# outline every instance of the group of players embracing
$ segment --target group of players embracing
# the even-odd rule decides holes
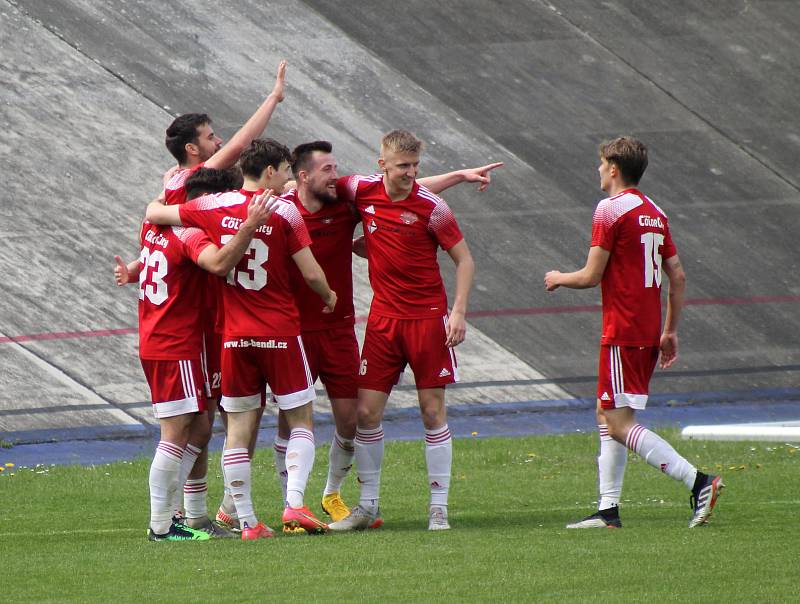
[[[286,62],[280,63],[272,92],[226,145],[215,135],[208,115],[192,113],[178,116],[166,130],[166,146],[179,164],[164,175],[163,195],[149,204],[140,234],[141,250],[138,260],[126,263],[117,255],[116,283],[139,282],[139,354],[162,433],[150,469],[150,541],[199,540],[222,537],[250,540],[272,537],[275,532],[257,517],[252,498],[252,460],[267,395],[279,411],[274,446],[276,471],[282,484],[282,532],[311,534],[381,527],[379,503],[384,444],[382,420],[388,396],[407,365],[413,370],[425,436],[429,491],[428,530],[449,529],[448,504],[453,440],[447,423],[445,386],[459,380],[454,348],[465,340],[467,303],[476,267],[451,209],[437,194],[458,183],[473,182],[484,191],[499,163],[417,179],[422,142],[410,132],[396,129],[382,137],[376,175],[340,177],[329,141],[301,143],[292,151],[273,139],[260,138],[284,93]],[[567,528],[621,528],[618,509],[628,450],[691,489],[691,527],[706,524],[723,486],[721,478],[701,473],[657,434],[636,423],[635,411],[646,407],[650,378],[659,359],[666,368],[678,357],[677,327],[683,303],[685,276],[664,212],[636,188],[648,164],[646,146],[632,137],[621,137],[600,145],[600,188],[609,195],[595,209],[590,250],[585,267],[569,274],[550,270],[545,276],[545,289],[602,287],[603,321],[597,391],[597,413],[600,442],[598,511]],[[305,503],[305,491],[316,453],[311,411],[319,378],[330,400],[335,426],[321,507],[332,523],[321,522]],[[213,519],[207,509],[208,445],[217,409],[227,430],[221,462],[225,494]],[[367,257],[373,297],[360,355],[354,327],[352,256]],[[449,307],[437,259],[440,246],[455,264],[455,294]],[[360,491],[358,504],[350,509],[341,498],[341,486],[355,460]],[[669,283],[666,319],[661,329],[661,286],[664,275]],[[364,235],[353,239],[358,223]]]
[[[413,369],[426,436],[426,457],[431,488],[429,529],[449,529],[447,508],[453,441],[446,422],[444,387],[459,378],[454,348],[465,339],[467,301],[474,274],[474,262],[449,206],[436,194],[461,182],[474,182],[484,191],[498,163],[416,180],[422,143],[410,131],[392,130],[381,142],[378,174],[339,177],[331,143],[320,140],[299,145],[292,151],[273,139],[260,138],[278,104],[283,100],[286,63],[281,61],[273,89],[253,115],[223,147],[207,114],[181,114],[166,130],[166,145],[179,164],[164,175],[164,193],[148,206],[140,234],[141,254],[129,264],[116,257],[116,284],[139,282],[139,352],[161,434],[150,469],[150,540],[204,540],[218,536],[249,540],[271,537],[275,532],[257,517],[252,498],[252,460],[267,394],[278,409],[278,428],[274,443],[276,470],[283,488],[282,521],[284,533],[314,533],[379,527],[382,523],[378,506],[384,439],[381,421],[388,396],[407,364]],[[322,508],[333,522],[321,522],[305,503],[305,491],[316,453],[311,411],[318,377],[326,388],[335,422]],[[212,521],[207,511],[207,449],[217,408],[226,430],[222,461],[225,495]],[[368,258],[373,298],[361,355],[355,333],[352,268],[352,253]],[[456,266],[456,292],[450,311],[437,260],[438,246],[447,251]],[[339,491],[355,459],[358,469],[361,501],[350,510]],[[364,236],[353,239],[358,222],[363,223]]]

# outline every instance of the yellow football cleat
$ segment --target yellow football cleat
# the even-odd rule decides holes
[[[324,512],[335,522],[336,522],[345,518],[349,515],[350,510],[343,500],[339,492],[335,492],[323,496],[321,506]]]

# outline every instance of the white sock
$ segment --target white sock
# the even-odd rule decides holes
[[[208,518],[207,499],[207,493],[208,489],[207,480],[207,476],[197,479],[187,479],[184,488],[184,504],[187,518],[191,519]]]
[[[229,516],[234,519],[238,518],[236,511],[235,505],[225,478],[224,463],[224,456],[221,456],[220,460],[220,464],[222,471],[224,494],[223,499],[220,505],[220,509]]]
[[[233,498],[239,520],[242,528],[248,527],[253,528],[258,524],[254,511],[251,495],[251,463],[247,448],[237,448],[223,450],[223,463],[226,483]]]
[[[602,510],[619,505],[627,459],[627,448],[609,435],[608,426],[600,424],[598,428],[600,439],[600,452],[597,458],[599,492],[598,509]]]
[[[151,512],[150,527],[154,533],[161,535],[168,533],[173,513],[173,502],[178,483],[178,479],[183,451],[176,445],[167,441],[160,441],[156,448],[149,475],[150,501]]]
[[[282,500],[285,506],[286,502],[288,473],[286,467],[286,455],[288,443],[289,441],[276,435],[273,446],[274,452],[274,460],[277,477],[282,490]]]
[[[431,496],[430,501],[431,506],[447,506],[452,464],[452,438],[447,423],[442,427],[425,431],[426,448],[425,452]]]
[[[304,493],[311,470],[313,466],[315,454],[315,443],[313,434],[310,430],[303,428],[293,428],[291,432],[286,451],[286,469],[287,473],[286,494],[286,504],[293,508],[303,507]]]
[[[353,440],[343,438],[335,431],[333,439],[330,448],[327,482],[323,494],[326,495],[333,493],[340,492],[342,482],[349,472],[352,467],[355,452]]]
[[[186,448],[184,449],[178,479],[178,489],[177,487],[174,503],[174,509],[177,513],[181,513],[183,508],[184,485],[202,449],[200,449],[191,444],[187,444]]]
[[[676,452],[670,444],[653,432],[638,424],[630,429],[626,442],[627,447],[640,455],[649,464],[665,473],[674,479],[681,481],[691,490],[697,474],[696,468]]]
[[[384,454],[384,433],[381,424],[375,429],[366,429],[358,428],[355,437],[355,456],[360,487],[360,505],[369,511],[373,511],[378,507],[379,497],[381,467]]]

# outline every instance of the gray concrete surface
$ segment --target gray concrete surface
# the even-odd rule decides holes
[[[137,227],[145,204],[159,189],[160,173],[172,163],[163,146],[163,129],[178,112],[202,110],[213,115],[217,130],[229,137],[269,91],[278,59],[290,60],[287,95],[267,133],[292,145],[314,137],[333,140],[342,172],[372,172],[381,133],[396,126],[414,130],[428,143],[423,171],[428,174],[497,159],[507,163],[489,192],[480,195],[464,187],[447,192],[478,263],[471,324],[475,336],[461,351],[466,387],[451,391],[454,405],[591,396],[599,326],[598,312],[562,312],[561,307],[597,305],[599,291],[544,293],[541,281],[546,269],[579,267],[585,258],[592,209],[597,200],[596,144],[620,132],[641,136],[651,147],[651,166],[641,185],[668,213],[690,278],[689,296],[699,302],[687,308],[682,329],[682,359],[674,372],[659,375],[653,386],[664,392],[765,391],[796,386],[800,364],[796,232],[800,226],[800,129],[792,112],[799,94],[800,6],[793,2],[560,1],[410,1],[401,12],[389,1],[340,4],[331,0],[199,3],[173,1],[0,0],[0,126],[5,134],[0,146],[3,179],[0,229],[6,251],[0,258],[0,434],[104,426],[110,431],[146,431],[151,421],[133,333],[97,335],[135,326],[135,290],[118,290],[111,281],[112,254],[135,255]],[[368,303],[363,267],[357,265],[359,313]],[[401,390],[391,404],[413,406],[413,394]],[[66,332],[78,335],[44,339],[29,336]]]

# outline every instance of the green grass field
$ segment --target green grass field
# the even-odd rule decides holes
[[[592,512],[596,489],[596,436],[584,434],[519,438],[457,439],[450,505],[451,532],[427,532],[427,492],[422,442],[387,443],[382,492],[383,529],[363,533],[288,537],[252,542],[225,540],[177,543],[150,543],[145,539],[148,515],[147,479],[149,459],[92,467],[68,466],[5,471],[0,476],[0,601],[5,602],[268,602],[364,601],[375,602],[472,601],[651,602],[674,601],[780,602],[797,601],[799,525],[798,520],[798,449],[789,445],[765,443],[680,442],[675,431],[662,431],[697,466],[724,476],[727,485],[708,527],[688,530],[690,511],[686,489],[632,455],[627,469],[622,512],[623,530],[566,531],[564,524]],[[254,465],[256,510],[269,525],[279,526],[279,491],[269,450],[258,451]],[[308,492],[311,508],[318,512],[328,450],[320,448]],[[209,508],[215,509],[221,492],[218,455],[212,459]],[[344,493],[348,503],[357,500],[352,476]]]

